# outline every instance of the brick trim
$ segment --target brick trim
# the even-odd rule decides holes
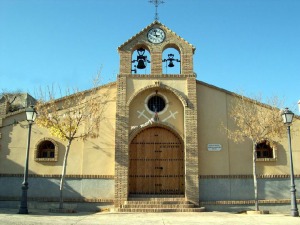
[[[113,205],[114,200],[112,199],[94,198],[64,198],[64,202],[74,202],[93,203],[112,203]],[[30,201],[49,202],[59,202],[59,198],[55,198],[51,197],[52,198],[42,197],[28,197],[29,202]],[[20,197],[4,196],[0,196],[0,201],[19,201],[20,199]]]
[[[200,202],[201,207],[202,206],[209,205],[251,205],[255,204],[255,201],[253,200],[243,200],[239,201],[214,201]],[[278,199],[274,199],[270,200],[258,200],[259,204],[290,204],[291,199],[282,199],[276,200]],[[300,199],[299,200],[298,198],[297,203],[300,203]]]
[[[41,139],[36,143],[35,147],[34,156],[34,160],[38,162],[54,162],[58,161],[58,145],[56,141],[52,138],[48,137],[46,137]],[[46,141],[50,141],[54,146],[54,158],[39,158],[39,153],[40,149],[39,148],[40,144],[41,144]]]
[[[132,101],[139,95],[143,92],[147,90],[156,89],[158,88],[169,91],[174,94],[174,95],[178,97],[178,99],[182,102],[183,106],[187,107],[188,106],[188,102],[185,96],[177,90],[167,85],[163,84],[163,82],[161,81],[152,80],[154,81],[154,83],[153,85],[149,85],[145,87],[144,87],[138,91],[132,96],[130,98],[127,102],[127,106],[129,107]]]
[[[151,127],[160,127],[165,129],[168,130],[176,135],[180,140],[183,145],[184,145],[183,137],[182,136],[178,130],[170,124],[165,122],[162,122],[158,121],[160,122],[155,122],[152,124],[145,127],[140,128],[136,128],[136,129],[131,131],[129,134],[129,139],[128,143],[130,144],[132,141],[138,134]]]
[[[192,74],[187,75],[179,74],[157,74],[153,75],[148,74],[144,75],[146,74],[119,74],[118,77],[125,77],[142,78],[149,79],[149,78],[153,79],[154,78],[181,78],[196,77],[196,74],[194,73]]]
[[[113,179],[116,177],[113,175],[79,175],[73,174],[75,175],[66,175],[66,178],[85,179]],[[30,174],[27,176],[34,178],[61,178],[61,175],[59,174]],[[21,174],[0,174],[0,177],[22,177],[25,175]]]
[[[177,34],[171,30],[163,24],[155,20],[155,21],[140,31],[140,32],[133,36],[121,45],[118,48],[119,53],[124,47],[125,46],[130,42],[135,39],[144,32],[145,32],[151,28],[152,27],[159,27],[163,29],[167,32],[172,34],[179,39],[183,41],[183,42],[191,47],[193,51],[193,54],[196,49],[194,46]]]
[[[252,179],[253,177],[253,175],[199,175],[199,179]],[[267,175],[259,174],[258,173],[257,178],[262,179],[285,179],[290,178],[290,175],[286,174],[278,175]],[[296,178],[300,178],[300,174],[297,174],[293,176]]]
[[[199,179],[251,179],[254,177],[251,175],[199,175]],[[112,175],[79,175],[75,174],[73,175],[66,175],[66,178],[85,179],[110,179],[114,180],[116,176]],[[282,174],[284,175],[257,175],[258,178],[263,179],[286,179],[290,178],[290,175],[286,174]],[[61,178],[61,174],[29,174],[29,177],[36,178]],[[0,174],[0,177],[22,177],[25,175],[21,174]],[[300,178],[300,174],[296,174],[294,178]]]

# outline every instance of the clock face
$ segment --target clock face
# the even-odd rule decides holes
[[[165,38],[165,34],[163,30],[159,28],[153,28],[149,30],[147,35],[149,42],[156,44],[161,43],[163,42]]]

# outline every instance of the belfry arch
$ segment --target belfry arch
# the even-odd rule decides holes
[[[169,43],[164,46],[163,45],[162,54],[162,73],[165,74],[181,74],[181,48],[177,46],[178,45],[171,43]]]
[[[132,74],[151,74],[151,55],[150,50],[147,45],[143,44],[137,44],[132,50],[132,54],[131,58],[132,68],[131,70]]]

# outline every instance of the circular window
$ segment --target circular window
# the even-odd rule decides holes
[[[150,99],[149,99],[147,104],[150,111],[154,112],[158,112],[156,113],[163,111],[166,105],[164,98],[162,98],[162,97],[158,95],[153,95],[155,96],[150,97]]]

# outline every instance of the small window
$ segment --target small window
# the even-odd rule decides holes
[[[36,146],[35,160],[38,161],[57,161],[58,155],[58,147],[56,143],[53,139],[47,138],[40,140]]]
[[[149,99],[147,104],[150,111],[158,113],[159,112],[163,111],[166,105],[165,101],[162,97],[158,95],[155,95],[153,96]]]
[[[271,159],[275,159],[275,155],[276,151],[274,150],[276,150],[274,146],[272,146],[270,142],[266,140],[265,140],[263,141],[262,141],[256,145],[256,149],[257,159],[259,161],[274,161]]]
[[[38,158],[54,158],[54,154],[55,148],[54,144],[52,142],[48,140],[45,141],[39,144],[38,149]]]

